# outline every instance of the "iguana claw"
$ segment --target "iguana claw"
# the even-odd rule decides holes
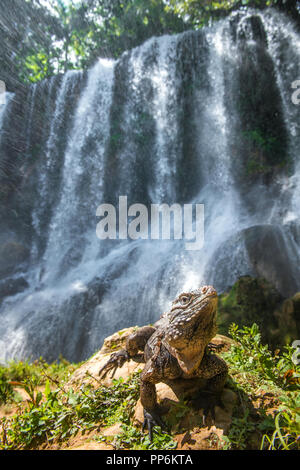
[[[117,352],[112,354],[111,354],[110,358],[105,365],[101,368],[99,372],[99,376],[105,377],[105,376],[110,370],[114,369],[113,376],[115,372],[115,371],[118,367],[122,367],[122,366],[129,358],[129,356],[126,350],[121,350]]]
[[[143,433],[144,432],[146,425],[148,429],[150,442],[152,442],[153,435],[152,431],[154,426],[159,426],[163,430],[165,429],[165,425],[163,421],[157,412],[153,411],[149,412],[144,409],[144,420],[142,428]]]

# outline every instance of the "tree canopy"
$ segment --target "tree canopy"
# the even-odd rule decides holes
[[[13,89],[20,83],[36,82],[53,75],[71,69],[80,69],[88,67],[99,57],[117,58],[125,51],[140,44],[152,36],[178,33],[188,29],[200,28],[213,20],[218,19],[243,6],[262,8],[273,6],[285,10],[295,19],[299,20],[299,0],[126,0],[2,0],[2,9],[0,21],[0,79],[4,81],[9,89]]]

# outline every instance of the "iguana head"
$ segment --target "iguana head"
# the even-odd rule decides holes
[[[215,335],[217,330],[216,319],[216,311],[218,298],[216,290],[211,286],[204,286],[198,289],[180,294],[174,301],[170,310],[166,316],[164,343],[177,358],[181,367],[185,373],[190,374],[200,365],[206,346]]]

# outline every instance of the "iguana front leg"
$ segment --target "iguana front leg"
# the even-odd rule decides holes
[[[104,377],[109,371],[118,367],[122,367],[123,364],[132,357],[136,356],[139,351],[143,351],[147,342],[154,332],[156,331],[154,327],[146,326],[139,329],[128,337],[126,341],[126,348],[112,354],[106,364],[100,369],[99,374],[100,377]]]
[[[160,426],[163,430],[165,426],[161,418],[161,411],[157,401],[157,397],[155,384],[160,382],[162,379],[161,375],[157,372],[153,366],[154,362],[151,358],[146,364],[144,369],[141,375],[140,382],[140,395],[141,403],[143,407],[144,411],[144,420],[142,428],[143,432],[146,426],[147,426],[149,433],[149,437],[151,443],[152,441],[152,431],[154,426]]]
[[[149,432],[150,441],[152,441],[152,430],[155,425],[159,426],[163,429],[165,429],[165,425],[161,417],[164,411],[158,403],[155,384],[162,382],[166,382],[166,380],[173,380],[182,377],[182,371],[179,366],[176,358],[169,354],[169,353],[161,342],[161,338],[158,336],[153,352],[153,354],[146,363],[140,378],[140,395],[141,403],[144,409],[144,419],[143,430],[147,425]]]
[[[199,397],[194,400],[194,402],[198,408],[203,408],[203,425],[207,425],[207,419],[210,414],[213,423],[215,420],[215,406],[223,406],[220,397],[228,376],[228,367],[225,361],[220,357],[210,353],[206,353],[203,358],[200,366],[197,372],[197,375],[202,378],[207,379],[207,383],[204,389],[200,392]]]

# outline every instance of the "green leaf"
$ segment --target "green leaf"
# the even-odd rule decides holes
[[[36,405],[38,406],[41,401],[43,397],[42,392],[39,391],[36,396],[35,401]]]
[[[45,387],[45,393],[44,391],[46,399],[48,399],[51,393],[50,383],[48,379],[47,379]]]

